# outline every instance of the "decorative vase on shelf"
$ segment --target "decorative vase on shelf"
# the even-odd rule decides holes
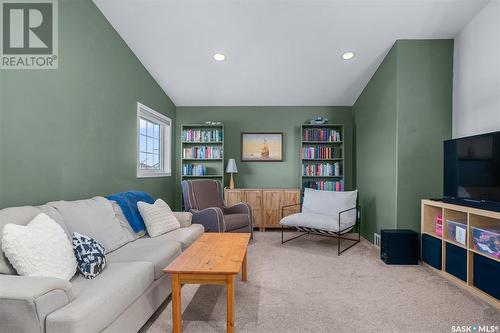
[[[309,121],[308,123],[312,125],[322,125],[327,123],[329,119],[318,116],[318,117],[315,118],[310,120]]]

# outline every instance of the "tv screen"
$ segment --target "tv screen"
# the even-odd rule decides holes
[[[500,210],[500,132],[479,135],[444,141],[444,201],[460,203],[480,208],[495,210]]]

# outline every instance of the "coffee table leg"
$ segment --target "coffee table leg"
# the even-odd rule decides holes
[[[246,251],[243,259],[242,266],[241,280],[243,281],[247,281],[247,251]]]
[[[172,288],[172,331],[175,333],[182,333],[182,325],[181,302],[181,286],[179,280],[179,274],[173,274],[171,282]]]
[[[226,279],[227,291],[227,332],[229,333],[233,333],[234,331],[235,310],[234,307],[234,275],[227,275]]]

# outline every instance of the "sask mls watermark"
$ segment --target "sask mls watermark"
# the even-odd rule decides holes
[[[58,21],[57,0],[30,0],[24,1],[4,0],[0,0],[1,34],[0,32],[1,46],[0,53],[1,59],[0,68],[5,69],[58,69]]]
[[[451,333],[494,333],[499,332],[499,326],[493,325],[480,325],[474,324],[472,325],[455,325],[451,326]]]

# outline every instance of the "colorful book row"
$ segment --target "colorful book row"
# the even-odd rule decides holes
[[[340,131],[330,128],[304,128],[302,135],[303,141],[316,141],[333,142],[337,142],[341,141],[341,136]]]
[[[223,151],[221,148],[217,147],[210,147],[202,146],[200,147],[195,147],[183,148],[183,158],[188,159],[221,159],[223,156]]]
[[[338,162],[334,163],[321,163],[317,164],[313,163],[308,163],[302,164],[302,175],[305,176],[340,176],[342,171],[341,168],[341,164]]]
[[[304,187],[318,190],[333,191],[344,191],[344,183],[341,179],[341,181],[308,181],[304,182]]]
[[[184,130],[182,134],[182,140],[185,142],[222,142],[222,129],[190,129],[188,130]]]
[[[341,158],[342,156],[342,149],[339,147],[332,147],[322,146],[316,145],[318,146],[307,146],[302,148],[302,159],[320,159]]]
[[[206,168],[204,165],[200,164],[184,164],[183,167],[183,172],[182,174],[186,176],[188,175],[197,176],[202,176],[207,174],[206,172]]]

